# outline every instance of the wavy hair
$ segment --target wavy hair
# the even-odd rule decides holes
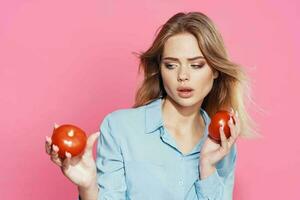
[[[218,71],[219,75],[214,81],[211,91],[204,99],[201,107],[207,112],[210,117],[219,110],[224,109],[228,110],[231,107],[239,113],[241,128],[241,136],[251,138],[259,135],[254,128],[255,124],[246,109],[246,98],[250,91],[249,80],[242,66],[230,60],[221,35],[210,18],[201,12],[190,12],[186,13],[180,12],[171,17],[166,23],[159,27],[158,32],[152,44],[148,50],[138,54],[140,63],[138,73],[143,72],[143,80],[135,95],[135,102],[133,108],[145,105],[158,98],[167,96],[167,94],[163,86],[162,78],[160,72],[160,67],[161,59],[165,42],[171,37],[177,34],[184,33],[190,33],[197,39],[199,47],[206,61],[211,68]]]

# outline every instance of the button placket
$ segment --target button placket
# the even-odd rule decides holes
[[[181,174],[180,172],[181,176],[178,183],[179,185],[179,186],[183,187],[184,183],[184,173],[185,175],[184,167],[185,169],[184,164],[184,155],[181,155],[180,160],[180,168]]]

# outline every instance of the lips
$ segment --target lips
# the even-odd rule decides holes
[[[193,96],[193,89],[189,87],[179,87],[177,88],[178,94],[181,98],[189,98]]]
[[[194,90],[190,87],[186,87],[180,86],[182,87],[178,87],[177,90],[177,91],[182,92],[189,92]]]

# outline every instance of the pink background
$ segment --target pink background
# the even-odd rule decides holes
[[[30,1],[11,0],[0,2],[0,107],[1,141],[0,150],[1,154],[0,189],[1,199],[77,199],[77,188],[63,176],[59,168],[51,163],[44,149],[45,136],[51,134],[53,123],[74,123],[91,133],[96,131],[105,114],[116,109],[130,107],[133,103],[135,90],[140,79],[137,75],[138,60],[132,53],[146,50],[154,38],[155,30],[175,13],[181,11],[202,11],[214,20],[222,34],[232,59],[246,67],[252,81],[252,94],[256,105],[250,104],[250,110],[259,125],[259,129],[264,137],[259,140],[248,140],[242,139],[238,141],[238,160],[234,193],[235,199],[251,200],[264,199],[299,199],[300,174],[298,168],[300,164],[299,130],[297,126],[299,107],[299,69],[300,35],[300,7],[297,1],[274,1],[269,0],[259,1],[162,1],[156,0],[136,1],[97,1],[93,0],[83,1],[74,0]]]

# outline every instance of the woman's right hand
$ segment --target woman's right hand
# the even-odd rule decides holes
[[[60,168],[63,173],[68,179],[79,187],[86,188],[93,186],[97,183],[97,177],[96,166],[95,161],[93,157],[93,145],[99,136],[100,132],[95,133],[90,135],[87,140],[87,144],[85,149],[82,155],[78,156],[72,157],[70,153],[66,152],[66,157],[63,161],[58,155],[59,148],[55,145],[53,145],[50,137],[46,136],[46,140],[45,145],[46,152],[50,157],[51,161],[60,167]],[[59,127],[55,123],[54,128]]]

